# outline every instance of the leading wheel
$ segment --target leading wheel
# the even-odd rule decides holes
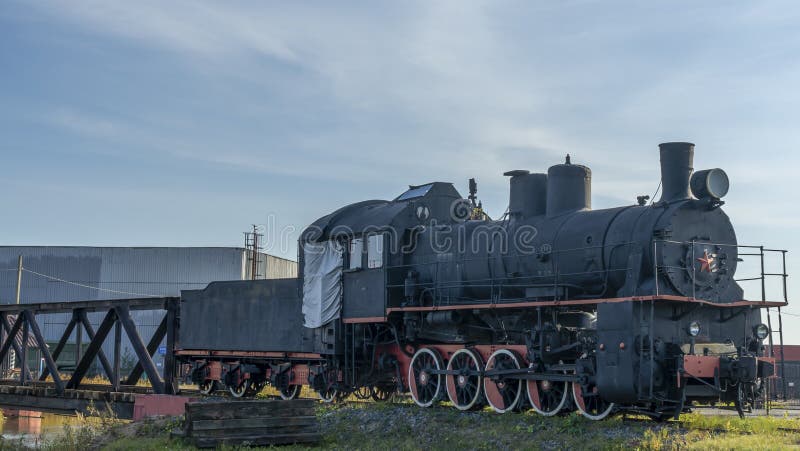
[[[287,385],[279,390],[280,396],[283,400],[289,400],[296,399],[299,395],[301,391],[302,385]]]
[[[492,353],[487,362],[483,382],[484,392],[487,400],[492,409],[499,413],[505,413],[511,411],[519,405],[523,390],[523,381],[520,379],[511,378],[506,374],[502,374],[507,370],[517,370],[521,368],[519,357],[513,351],[505,349],[501,349]],[[494,372],[500,374],[492,374]]]
[[[240,398],[244,397],[246,393],[248,393],[250,386],[250,379],[245,379],[237,386],[228,386],[228,389],[231,395],[236,398]]]
[[[482,373],[483,363],[479,354],[473,350],[467,349],[460,349],[454,353],[448,363],[447,368],[448,372],[453,371],[457,374],[446,374],[446,386],[449,399],[458,410],[468,410],[479,407],[482,403],[482,382],[483,378]]]
[[[600,397],[595,386],[590,387],[591,391],[588,393],[583,393],[582,386],[577,382],[573,382],[572,386],[573,396],[575,401],[575,405],[582,415],[592,420],[601,420],[610,415],[616,404],[607,401]]]
[[[558,414],[566,405],[569,391],[569,382],[565,381],[537,380],[529,380],[527,383],[527,395],[533,409],[539,414],[545,416],[553,416]]]
[[[443,366],[442,359],[438,352],[433,349],[427,348],[421,348],[415,353],[409,366],[408,381],[412,397],[415,403],[422,407],[429,407],[438,402],[442,398],[444,383],[444,379],[441,373]]]

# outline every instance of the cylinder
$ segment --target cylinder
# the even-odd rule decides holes
[[[660,155],[662,190],[661,202],[669,202],[691,198],[690,189],[690,179],[693,169],[693,164],[694,144],[686,142],[671,142],[659,144]]]
[[[591,209],[591,171],[588,167],[570,164],[568,158],[567,163],[553,166],[548,169],[547,180],[546,211],[548,218],[570,212],[587,209]]]
[[[426,319],[428,324],[438,326],[458,325],[462,323],[464,318],[460,312],[456,311],[440,311],[438,312],[430,312],[426,315]]]
[[[506,172],[504,175],[510,176],[509,209],[509,214],[518,216],[523,218],[546,214],[547,192],[547,174],[535,173],[531,175],[528,171],[520,170]]]

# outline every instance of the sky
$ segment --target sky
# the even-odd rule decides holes
[[[325,2],[98,0],[52,2],[5,0],[0,7],[0,153],[2,157],[0,238],[8,245],[241,246],[250,224],[266,224],[268,251],[288,258],[296,255],[296,239],[303,227],[340,206],[366,199],[395,197],[409,185],[437,181],[453,182],[464,196],[469,177],[478,179],[479,195],[490,216],[500,216],[508,204],[508,181],[501,173],[515,168],[541,172],[570,154],[573,162],[592,167],[594,209],[625,205],[655,191],[659,181],[658,143],[669,141],[696,142],[695,168],[723,167],[732,180],[725,207],[742,243],[789,249],[788,269],[799,268],[800,210],[795,206],[800,114],[800,6],[790,1],[758,2],[461,1]],[[784,316],[789,341],[800,343],[800,317]],[[789,295],[800,292],[800,286],[790,277]],[[777,279],[768,296],[781,297]],[[786,311],[800,316],[800,302]]]

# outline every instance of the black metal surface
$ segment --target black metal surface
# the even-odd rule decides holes
[[[548,169],[547,180],[547,200],[546,213],[549,218],[563,214],[591,208],[591,170],[587,167],[569,163],[569,155],[567,163],[552,166]]]
[[[694,172],[691,177],[690,182],[691,190],[695,197],[699,199],[711,198],[712,199],[720,199],[726,195],[729,189],[729,180],[727,175],[722,169],[714,168]]]
[[[116,321],[116,315],[115,310],[111,309],[106,314],[104,318],[100,324],[94,337],[92,337],[88,347],[78,363],[72,376],[67,384],[67,388],[77,388],[85,376],[95,357],[102,351],[101,347],[105,339]],[[109,364],[108,368],[104,363],[104,368],[109,376],[112,377],[113,372]]]
[[[121,348],[122,334],[121,325],[118,320],[115,325],[113,364],[113,373],[111,379],[112,385],[116,391],[120,388],[121,381],[120,369],[121,365]]]
[[[165,336],[168,326],[169,317],[166,314],[151,337],[146,348],[147,354],[149,356],[153,356],[156,352],[159,345]],[[135,385],[139,380],[144,370],[141,360],[137,362],[125,382],[126,385]],[[172,353],[168,351],[167,355],[171,355]]]
[[[29,323],[25,320],[24,313],[18,316],[23,319],[22,326],[22,347],[20,355],[20,361],[27,362],[27,353],[29,346]],[[30,374],[25,371],[20,371],[20,381],[22,385],[25,385],[27,381],[31,380]]]
[[[57,360],[67,343],[74,330],[76,323],[74,315],[70,320],[66,327],[55,348],[52,353],[53,359],[57,361]],[[48,369],[45,368],[39,378],[40,381],[44,381],[47,377],[49,373]]]
[[[166,309],[169,303],[178,301],[179,297],[149,297],[145,298],[118,299],[110,300],[75,301],[65,302],[48,302],[16,304],[0,304],[0,313],[4,313],[11,314],[20,312],[24,310],[30,310],[36,313],[66,313],[71,312],[77,309],[82,309],[87,312],[95,312],[104,311],[117,306],[126,306],[131,310],[153,310]]]
[[[384,317],[385,313],[385,273],[383,269],[364,269],[359,271],[347,272],[343,274],[343,284],[344,292],[348,293],[347,302],[343,304],[342,311],[342,318]]]
[[[51,354],[36,321],[35,315],[31,311],[27,310],[23,312],[24,317],[36,340],[40,352],[47,368],[52,376],[57,393],[62,394],[65,388],[59,372],[56,365],[55,360]]]
[[[662,181],[661,191],[662,190],[661,202],[665,201],[670,202],[680,200],[690,199],[691,195],[689,189],[690,185],[689,183],[693,168],[694,144],[686,142],[671,142],[659,144]]]
[[[180,314],[182,323],[179,333],[181,349],[199,350],[256,351],[319,352],[321,345],[314,330],[303,328],[301,299],[297,296],[296,279],[278,279],[270,280],[218,282],[210,283],[205,290],[183,291]]]
[[[130,341],[136,355],[155,393],[161,394],[165,393],[164,384],[156,367],[152,359],[152,355],[143,343],[134,323],[130,315],[130,310],[123,306],[115,308],[118,319],[121,323]]]
[[[174,351],[176,347],[179,328],[179,304],[170,304],[164,319],[167,327],[166,334],[166,345],[167,351],[164,362],[164,373],[165,389],[167,394],[177,394],[179,390],[177,379],[177,363],[175,357]]]
[[[508,171],[503,175],[510,176],[509,209],[509,214],[525,217],[531,217],[545,214],[547,203],[547,187],[548,185],[547,174],[530,174],[527,170]]]
[[[94,328],[89,320],[85,310],[81,309],[76,311],[78,319],[85,330],[90,343],[95,341],[96,335]],[[105,336],[99,339],[101,340],[100,346],[97,351],[97,357],[107,376],[111,380],[113,380],[113,370],[102,348],[102,341],[104,340]],[[79,326],[78,331],[82,330]]]
[[[18,315],[13,325],[9,323],[6,315],[0,315],[0,321],[4,330],[7,332],[6,339],[0,349],[0,361],[5,359],[11,347],[13,347],[16,353],[21,356],[24,355],[21,348],[17,342],[16,339],[24,321],[21,315]],[[30,370],[25,359],[21,359],[21,363],[22,367],[21,372],[23,374],[27,373],[26,379],[30,380]]]

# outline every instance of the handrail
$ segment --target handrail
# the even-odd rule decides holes
[[[550,261],[548,274],[512,275],[500,275],[494,276],[490,270],[485,277],[463,278],[461,272],[454,272],[452,278],[448,277],[446,266],[454,263],[487,262],[491,268],[497,262],[505,262],[537,255],[532,252],[528,254],[491,254],[466,258],[455,256],[446,260],[439,260],[436,254],[432,254],[427,261],[418,261],[401,264],[384,266],[387,271],[400,271],[407,268],[430,268],[431,274],[436,275],[432,280],[415,282],[415,287],[432,295],[433,305],[446,305],[467,297],[458,295],[454,290],[465,288],[482,288],[490,291],[485,300],[492,302],[513,299],[531,299],[526,296],[508,296],[505,290],[535,287],[553,287],[553,299],[566,298],[570,289],[579,287],[569,280],[585,276],[627,272],[633,269],[628,266],[607,268],[605,255],[601,264],[606,267],[594,270],[562,272],[559,264],[565,254],[602,249],[628,247],[639,244],[634,242],[624,242],[611,245],[595,245],[566,249],[553,249],[549,251]],[[783,277],[783,300],[788,303],[787,282],[788,275],[786,271],[785,258],[786,250],[766,248],[762,246],[696,241],[681,241],[666,239],[652,239],[653,247],[650,253],[653,274],[659,274],[665,270],[687,270],[686,266],[659,264],[659,255],[666,250],[665,246],[678,245],[692,245],[692,254],[694,255],[694,245],[700,243],[706,245],[732,247],[739,249],[759,249],[758,253],[737,253],[738,256],[758,256],[761,260],[768,253],[781,253],[783,260],[782,272],[766,272],[763,268],[758,276],[733,279],[737,282],[761,281],[762,287],[761,301],[766,303],[766,277]],[[387,289],[398,289],[406,286],[405,282],[386,284]],[[661,294],[660,278],[656,276],[655,295]],[[582,295],[587,299],[596,298],[603,293]],[[691,298],[696,299],[695,287],[693,283]],[[691,271],[697,271],[694,264]]]

